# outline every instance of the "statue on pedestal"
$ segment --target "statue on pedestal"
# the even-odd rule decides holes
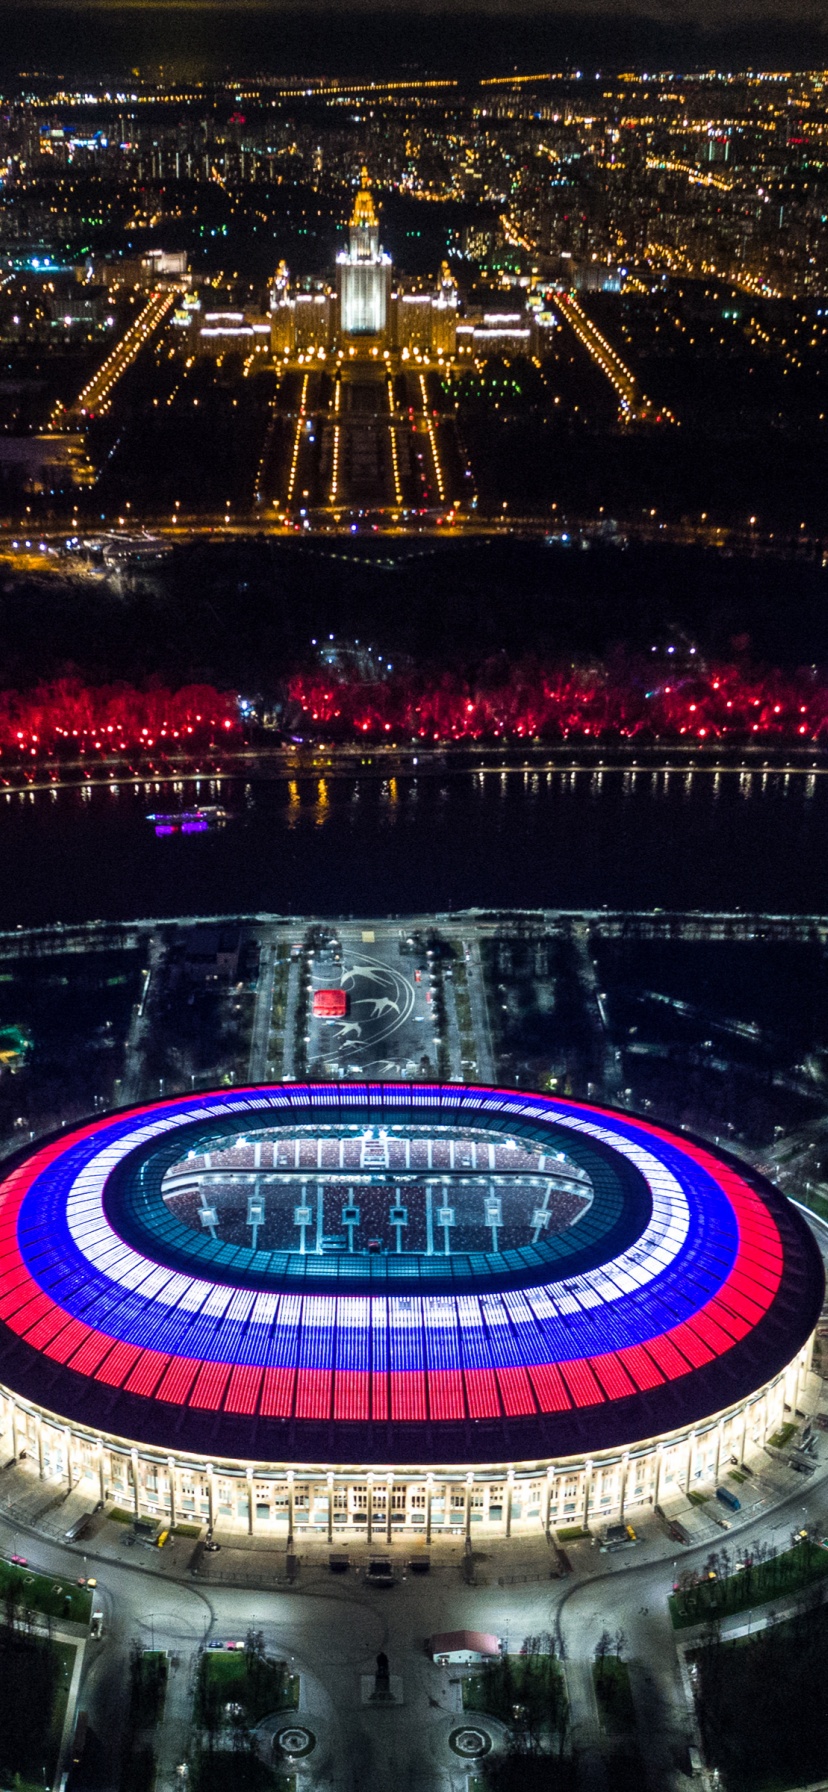
[[[375,1688],[371,1700],[382,1701],[391,1699],[390,1674],[390,1666],[388,1658],[384,1651],[380,1651],[376,1658]]]

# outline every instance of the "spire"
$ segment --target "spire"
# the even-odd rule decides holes
[[[378,229],[378,218],[369,185],[369,178],[367,166],[363,165],[360,171],[360,186],[355,198],[350,224],[352,228],[357,228],[373,230]]]

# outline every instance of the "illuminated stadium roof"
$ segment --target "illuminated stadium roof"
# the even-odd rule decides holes
[[[824,1288],[820,1254],[803,1220],[771,1186],[696,1143],[626,1115],[534,1094],[443,1085],[276,1086],[198,1094],[127,1111],[77,1127],[19,1157],[0,1185],[0,1382],[62,1418],[143,1444],[255,1461],[416,1464],[550,1459],[625,1445],[696,1422],[747,1396],[789,1363],[815,1327]]]

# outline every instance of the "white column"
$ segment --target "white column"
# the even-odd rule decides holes
[[[334,1494],[334,1474],[329,1472],[327,1478],[328,1500],[328,1516],[327,1535],[328,1543],[331,1544],[333,1540],[333,1516]]]
[[[133,1488],[133,1497],[134,1513],[137,1518],[139,1516],[140,1506],[139,1471],[138,1452],[134,1447],[130,1452],[130,1459],[132,1472]]]
[[[629,1466],[629,1453],[627,1452],[622,1457],[620,1468],[620,1498],[619,1502],[620,1514],[620,1519],[623,1523],[624,1518],[626,1495],[627,1481]]]
[[[255,1495],[252,1466],[246,1469],[246,1483],[248,1503],[248,1533],[252,1538],[255,1527]]]
[[[720,1471],[721,1451],[723,1436],[723,1426],[724,1422],[721,1418],[718,1423],[716,1434],[716,1443],[714,1461],[714,1481],[718,1481]]]
[[[390,1546],[392,1539],[392,1504],[393,1482],[393,1474],[388,1474],[387,1481],[386,1497],[387,1501],[386,1524],[386,1541]]]
[[[588,1528],[591,1487],[592,1467],[592,1462],[588,1460],[585,1464],[584,1469],[584,1492],[583,1515],[582,1523],[584,1530]]]
[[[504,1531],[507,1538],[511,1536],[513,1492],[514,1484],[514,1471],[510,1468],[508,1473],[505,1491],[504,1510]]]
[[[804,1353],[800,1353],[796,1365],[793,1409],[795,1418],[804,1381],[805,1367]]]
[[[747,1434],[747,1407],[742,1407],[742,1412],[740,1412],[740,1419],[742,1419],[742,1436],[738,1445],[738,1465],[741,1469],[744,1462],[744,1452],[746,1452]]]
[[[687,1459],[684,1492],[688,1494],[691,1486],[692,1470],[696,1439],[696,1434],[694,1429],[689,1436],[687,1446]]]
[[[548,1537],[550,1530],[552,1494],[552,1484],[554,1476],[554,1470],[550,1468],[547,1471],[544,1496],[544,1531]]]
[[[663,1446],[660,1442],[656,1447],[655,1456],[655,1471],[653,1497],[653,1502],[655,1506],[659,1503],[660,1485],[663,1458]]]
[[[432,1508],[433,1486],[433,1477],[429,1475],[426,1482],[426,1542],[430,1545],[432,1534]]]

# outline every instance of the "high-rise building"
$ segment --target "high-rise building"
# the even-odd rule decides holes
[[[364,347],[384,344],[387,335],[391,279],[391,260],[380,247],[378,217],[368,182],[367,168],[361,169],[361,181],[349,223],[349,246],[337,256],[337,292],[339,316],[339,334],[343,344]]]

